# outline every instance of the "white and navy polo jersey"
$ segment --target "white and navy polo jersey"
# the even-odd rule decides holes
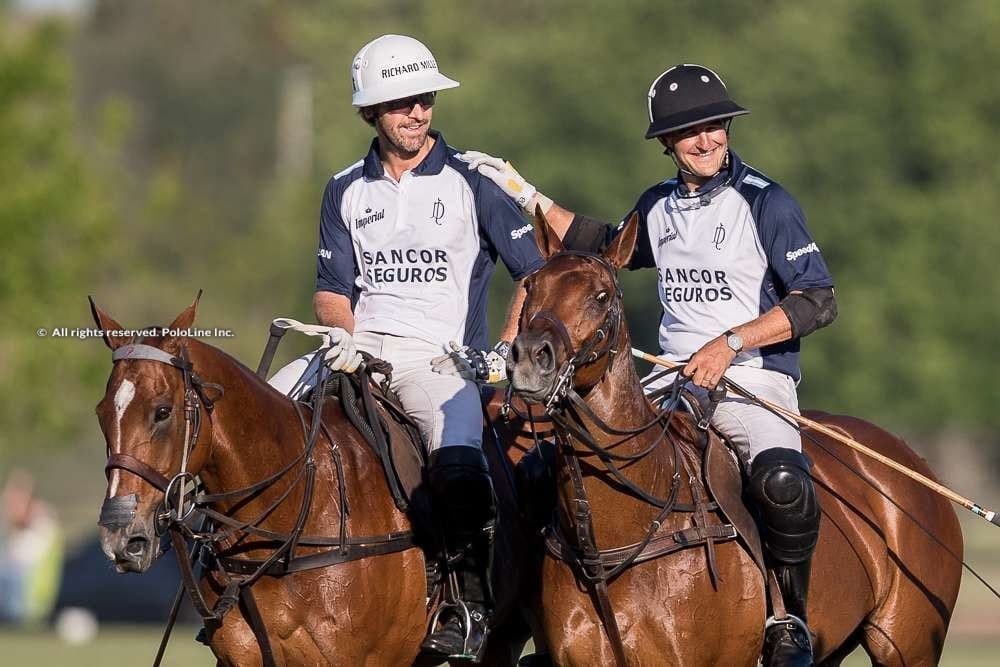
[[[416,338],[442,344],[455,341],[481,349],[488,348],[486,299],[488,284],[499,255],[516,281],[544,264],[531,228],[514,203],[492,182],[454,157],[459,151],[448,146],[439,132],[430,132],[436,143],[420,165],[402,174],[398,183],[384,171],[378,153],[378,141],[374,140],[366,157],[333,177],[327,185],[322,205],[317,272],[317,290],[334,292],[353,299],[356,331],[369,331]]]
[[[638,213],[640,225],[636,249],[629,268],[655,267],[658,275],[658,290],[663,313],[659,329],[659,341],[665,357],[676,360],[687,359],[711,339],[770,310],[791,291],[814,287],[833,287],[833,282],[817,245],[807,230],[804,214],[795,200],[777,183],[742,162],[731,150],[729,166],[694,194],[678,178],[661,183],[644,192],[632,211]],[[733,363],[779,371],[799,380],[798,339],[739,354]]]

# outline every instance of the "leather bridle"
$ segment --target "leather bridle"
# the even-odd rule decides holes
[[[608,307],[601,325],[576,349],[564,323],[550,310],[538,310],[527,322],[522,318],[522,330],[534,333],[547,329],[554,332],[564,346],[567,356],[557,372],[556,380],[544,400],[546,413],[550,414],[567,398],[577,371],[582,367],[596,362],[606,355],[609,360],[602,376],[610,369],[618,350],[614,347],[620,330],[622,318],[622,292],[617,282],[615,268],[601,255],[582,251],[564,250],[551,257],[549,261],[562,256],[580,256],[594,261],[607,272],[615,289],[615,297],[608,300]]]
[[[128,359],[156,361],[181,370],[184,386],[185,437],[180,471],[168,478],[148,464],[128,454],[109,451],[105,475],[118,468],[136,475],[164,494],[163,510],[157,517],[157,534],[168,531],[181,573],[182,585],[209,630],[220,626],[224,615],[242,600],[245,617],[258,642],[265,667],[273,667],[275,660],[263,621],[250,587],[263,576],[277,576],[411,549],[416,546],[412,530],[373,536],[349,536],[346,524],[346,488],[340,450],[321,418],[327,380],[322,380],[312,393],[312,422],[308,427],[300,403],[294,402],[305,442],[304,450],[276,472],[245,488],[214,494],[199,492],[194,473],[187,469],[198,442],[202,408],[211,413],[216,399],[225,391],[221,385],[204,381],[196,374],[183,344],[178,357],[141,342],[115,348],[112,358],[114,363]],[[340,501],[339,535],[327,537],[302,535],[312,500],[316,468],[313,451],[321,429],[331,445]],[[298,466],[298,473],[277,499],[250,521],[240,521],[210,507],[215,503],[249,497],[268,488]],[[258,560],[220,555],[217,545],[242,533],[280,544],[266,559]],[[260,528],[259,524],[278,507],[304,478],[305,486],[296,522],[290,533],[278,533]],[[105,499],[99,524],[110,529],[128,527],[135,515],[138,500],[135,495]],[[209,605],[202,594],[193,571],[194,562],[201,560],[220,576],[224,589],[214,606]],[[210,523],[225,526],[210,532],[194,532],[187,521],[195,511]],[[181,601],[178,593],[154,667],[158,666]],[[294,552],[299,545],[327,549],[298,557]],[[196,542],[189,555],[185,539]],[[214,398],[207,395],[206,388],[218,392]],[[363,394],[367,387],[367,376],[362,381]],[[195,494],[185,501],[187,493]]]

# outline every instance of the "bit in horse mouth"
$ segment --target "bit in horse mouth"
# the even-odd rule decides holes
[[[125,550],[125,554],[133,559],[137,559],[141,558],[149,544],[149,540],[142,536],[134,536],[129,539]]]

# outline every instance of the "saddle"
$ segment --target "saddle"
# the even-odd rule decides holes
[[[338,400],[345,415],[358,431],[381,462],[384,474],[395,504],[400,511],[409,512],[421,503],[414,503],[414,491],[422,484],[426,455],[419,428],[416,423],[404,410],[398,398],[385,381],[380,384],[372,380],[371,373],[391,374],[391,366],[384,361],[368,358],[367,373],[348,374],[337,372],[332,374],[326,384],[327,397]]]

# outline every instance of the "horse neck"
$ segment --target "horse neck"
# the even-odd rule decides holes
[[[594,516],[594,527],[599,545],[616,546],[639,537],[659,511],[657,507],[624,492],[596,456],[587,454],[591,451],[579,442],[573,442],[575,452],[586,455],[580,458],[584,484]],[[671,439],[664,435],[662,427],[655,425],[632,437],[610,434],[584,415],[579,416],[596,443],[618,455],[633,454],[646,450],[660,438],[660,443],[644,457],[633,462],[619,461],[613,462],[631,482],[648,493],[663,498],[668,495],[675,470],[674,449]],[[632,431],[651,423],[656,414],[645,395],[631,359],[627,354],[618,354],[600,382],[589,391],[584,400],[598,419],[618,431]],[[572,499],[574,492],[567,473],[561,477],[564,500]],[[630,339],[624,333],[617,346],[617,350],[630,350]]]
[[[615,355],[610,367],[600,380],[586,395],[584,399],[590,409],[605,424],[617,430],[632,430],[650,422],[655,415],[644,393],[633,363],[627,354],[620,352]],[[611,445],[621,440],[621,436],[610,435],[584,415],[579,415],[584,424],[602,446]],[[631,453],[642,449],[644,441],[652,439],[652,430],[615,447],[616,453]],[[631,349],[631,343],[627,333],[623,332],[616,347],[619,351]]]
[[[212,428],[212,443],[209,458],[200,474],[210,492],[219,493],[245,488],[274,474],[285,467],[303,451],[305,436],[292,402],[268,385],[246,367],[216,348],[194,341],[191,352],[195,368],[204,381],[219,384],[224,388],[224,395],[215,403],[210,420],[203,420],[202,425]],[[293,482],[301,467],[296,464],[269,488],[245,503],[243,498],[236,499],[235,504],[245,504],[238,514],[248,516],[268,505]],[[292,492],[273,519],[281,521],[286,508],[301,502],[301,493]],[[313,503],[322,504],[335,495],[322,490],[318,478]],[[234,503],[222,502],[220,509],[228,509]],[[308,425],[310,412],[304,410]]]

